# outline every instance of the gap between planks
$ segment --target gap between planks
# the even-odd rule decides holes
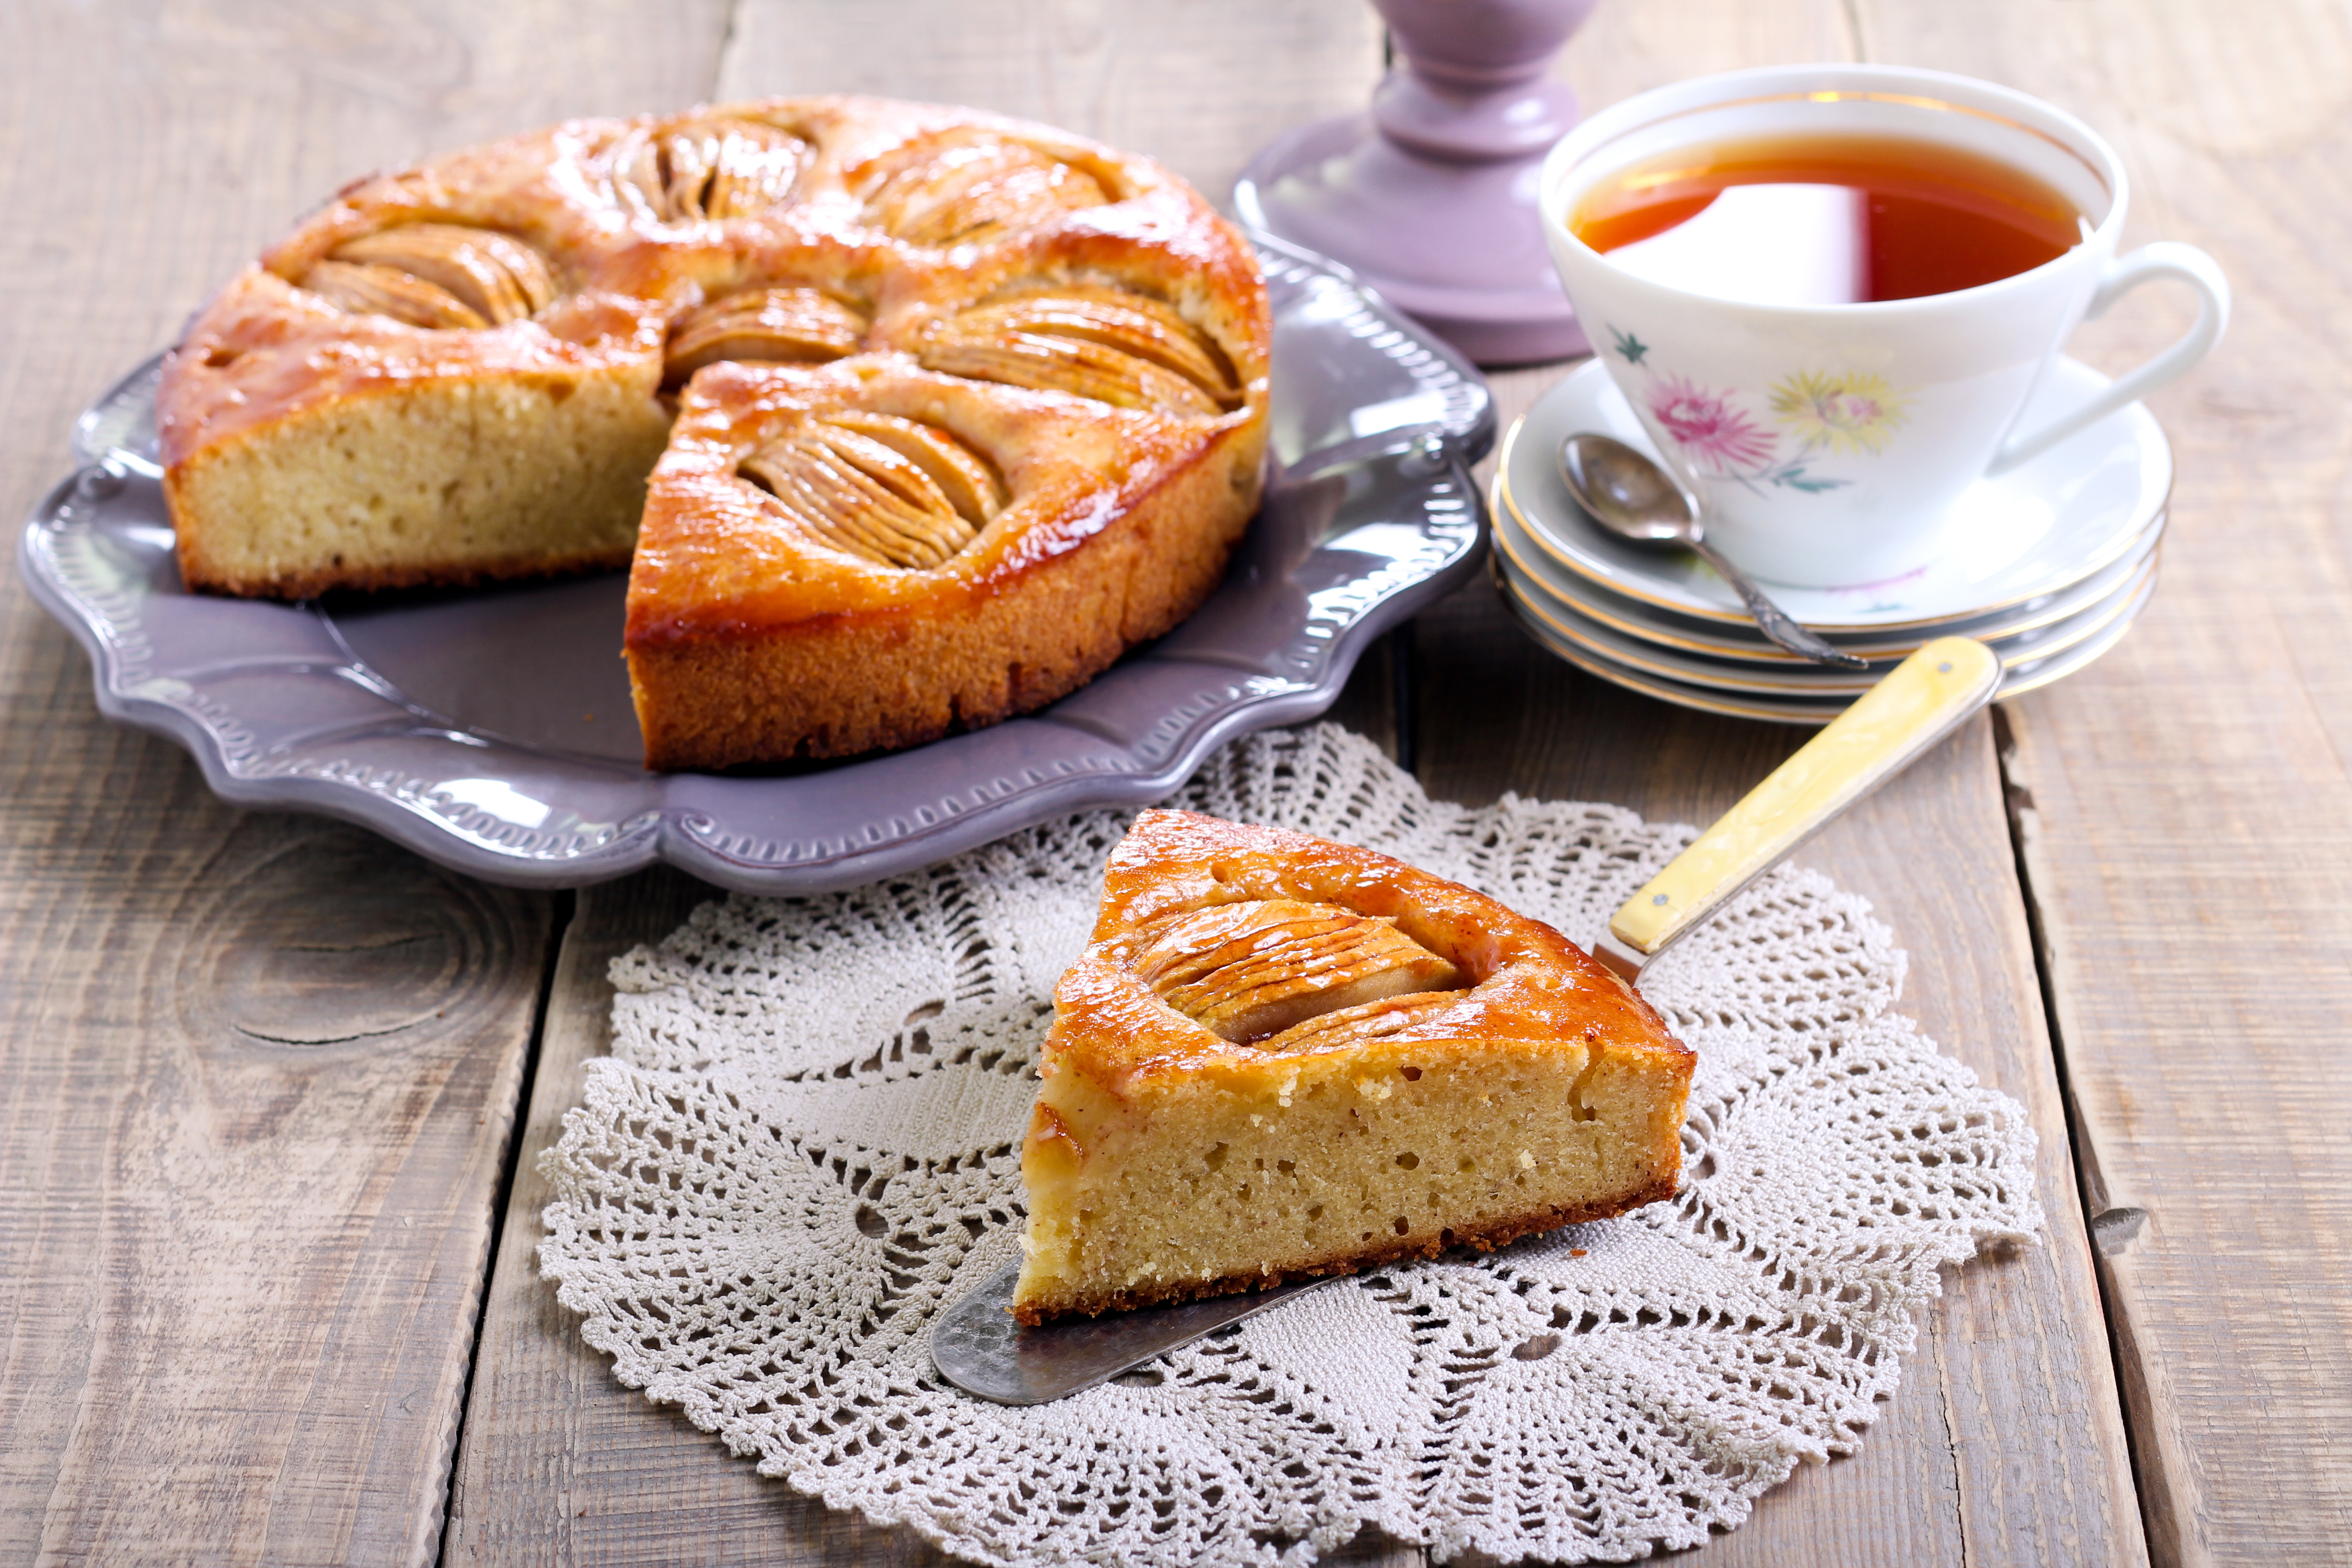
[[[502,1150],[473,1318],[470,1340],[440,1486],[440,1518],[433,1534],[436,1543],[436,1561],[446,1561],[450,1501],[472,1405],[474,1377],[480,1362],[482,1340],[490,1308],[490,1289],[508,1234],[508,1220],[518,1166],[528,1141],[526,1118],[535,1092],[559,968],[579,911],[579,893],[573,889],[561,889],[552,895],[549,935],[542,958],[531,1026]]]
[[[2069,1068],[2044,911],[2033,877],[2028,845],[2033,803],[2030,791],[2012,776],[2015,748],[2014,718],[2006,704],[1995,703],[1990,710],[2004,807],[2058,1085],[2064,1111],[2070,1157],[2091,1242],[2094,1273],[2118,1389],[2132,1395],[2137,1383],[2136,1359],[2127,1352],[2128,1324],[2116,1299],[2109,1258],[2146,1218],[2144,1210],[2111,1208],[2105,1183],[2097,1170],[2095,1152],[2086,1133]],[[2126,1418],[2123,1429],[2146,1539],[2154,1544],[2172,1538],[2171,1493],[2159,1467],[2147,1452],[2137,1425]],[[2118,1218],[2129,1227],[2118,1236]]]

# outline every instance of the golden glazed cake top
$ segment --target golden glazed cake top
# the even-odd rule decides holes
[[[1475,1040],[1530,1052],[1635,1050],[1688,1062],[1689,1053],[1642,996],[1553,929],[1468,889],[1374,852],[1282,830],[1180,812],[1146,811],[1112,855],[1092,945],[1059,983],[1045,1072],[1078,1072],[1118,1099],[1184,1074],[1270,1079],[1303,1057],[1379,1048],[1384,1057],[1419,1043]]]
[[[728,363],[700,373],[689,391],[651,494],[632,571],[626,639],[632,649],[842,616],[908,612],[940,615],[1078,545],[1208,449],[1184,424],[1150,412],[1088,407],[1071,398],[985,385],[929,371],[898,355],[864,355],[814,368]]]
[[[657,363],[669,387],[719,359],[821,362],[864,352],[909,355],[944,374],[1054,390],[1206,422],[1262,414],[1270,327],[1262,285],[1246,243],[1195,195],[1152,163],[1043,127],[952,109],[853,97],[717,105],[670,117],[577,121],[357,183],[300,225],[208,304],[167,367],[158,424],[165,464],[299,410],[440,377],[523,376],[556,389],[585,372]],[[1155,335],[1154,312],[1182,329]]]
[[[857,614],[946,611],[1085,542],[1153,493],[1238,441],[1227,463],[1246,491],[1221,496],[1220,510],[1245,518],[1255,508],[1267,385],[1267,312],[1253,263],[1214,215],[1144,241],[1107,206],[1079,209],[946,261],[909,258],[874,285],[871,315],[849,356],[801,365],[737,363],[700,369],[681,396],[679,421],[651,489],[632,578],[627,638],[632,648]],[[742,289],[703,314],[732,324],[764,313],[769,330],[811,331],[805,289]]]

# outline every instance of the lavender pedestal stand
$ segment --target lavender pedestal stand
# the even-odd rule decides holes
[[[1335,258],[1391,300],[1483,365],[1526,363],[1581,354],[1590,349],[1547,255],[1537,216],[1537,179],[1544,154],[1577,121],[1575,94],[1544,72],[1595,0],[1371,0],[1388,24],[1402,62],[1374,91],[1370,111],[1322,121],[1286,134],[1261,150],[1237,184],[1234,202],[1244,223]]]

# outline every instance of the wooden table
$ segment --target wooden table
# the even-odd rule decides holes
[[[2352,1092],[2352,498],[2344,489],[2352,392],[2352,18],[2320,0],[1605,0],[1561,66],[1591,106],[1685,75],[1756,63],[1857,57],[1981,74],[2075,109],[2117,142],[2137,183],[2132,240],[2179,237],[2211,249],[2236,281],[2239,315],[2217,357],[2156,401],[2179,458],[2163,588],[2140,628],[2095,668],[1984,718],[1818,841],[1804,858],[1872,900],[1912,954],[1906,1008],[1948,1050],[2032,1109],[2048,1239],[1950,1271],[1902,1384],[1857,1458],[1803,1470],[1701,1555],[1711,1564],[2352,1561],[2352,1184],[2326,1142]],[[0,592],[0,1561],[905,1562],[939,1554],[765,1482],[711,1438],[616,1384],[534,1273],[541,1150],[605,1037],[607,956],[667,931],[708,890],[666,872],[553,897],[468,883],[344,826],[223,805],[176,747],[99,721],[82,655],[11,578]],[[772,0],[43,3],[0,7],[0,510],[21,517],[62,470],[71,416],[289,221],[356,174],[573,114],[644,111],[728,96],[850,89],[968,102],[1051,121],[1155,155],[1221,196],[1250,151],[1284,127],[1359,104],[1381,69],[1381,36],[1356,0]],[[1475,803],[1503,792],[1619,801],[1654,817],[1710,818],[1803,739],[1801,731],[1687,714],[1586,679],[1530,646],[1482,584],[1444,602],[1365,662],[1339,716],[1411,754],[1433,794]],[[2177,332],[2188,306],[2151,290],[2079,339],[2077,353],[2115,369]],[[1496,378],[1507,419],[1561,373],[1555,366]],[[1349,1560],[1406,1564],[1419,1551],[1367,1536]]]

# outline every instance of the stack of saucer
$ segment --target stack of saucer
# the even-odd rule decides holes
[[[1657,451],[1599,362],[1585,363],[1544,395],[1505,438],[1494,487],[1495,570],[1505,598],[1536,640],[1590,673],[1669,701],[1717,713],[1823,724],[1911,651],[1936,637],[1962,634],[1988,643],[2004,663],[2003,697],[2032,689],[2081,668],[2118,642],[2153,594],[2172,469],[2168,443],[2151,414],[2134,404],[1998,479],[1979,481],[1953,505],[1962,510],[1948,557],[1896,580],[1831,589],[1765,587],[1786,611],[1834,645],[1872,661],[1869,670],[1851,671],[1809,662],[1766,641],[1729,586],[1688,551],[1637,546],[1601,529],[1572,500],[1558,467],[1561,440],[1584,430],[1610,434],[1654,458]],[[2025,422],[2085,401],[2105,380],[2081,363],[2062,359],[2026,412]]]

